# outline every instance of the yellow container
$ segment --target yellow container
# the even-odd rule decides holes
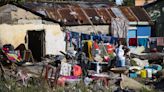
[[[141,78],[146,78],[147,72],[146,70],[141,70],[140,74]]]

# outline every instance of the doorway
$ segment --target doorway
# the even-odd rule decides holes
[[[27,32],[28,38],[28,49],[30,49],[32,53],[33,57],[35,60],[36,61],[41,61],[41,56],[42,58],[45,54],[45,31],[43,30],[38,31],[32,30],[31,30]]]

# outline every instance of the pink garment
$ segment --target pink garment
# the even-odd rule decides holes
[[[164,46],[164,37],[158,37],[157,40],[157,46]]]
[[[60,86],[65,86],[65,84],[66,78],[62,77],[59,77],[57,81],[57,84]]]
[[[68,42],[70,39],[70,32],[66,32],[66,38]]]

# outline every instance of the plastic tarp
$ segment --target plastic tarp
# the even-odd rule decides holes
[[[127,38],[136,38],[136,30],[128,30]]]
[[[137,36],[151,36],[151,27],[149,26],[145,26],[147,27],[137,27]]]

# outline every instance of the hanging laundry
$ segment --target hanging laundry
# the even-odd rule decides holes
[[[92,40],[88,41],[88,57],[91,62],[93,60],[92,51],[92,41],[90,41]]]
[[[127,19],[123,18],[112,18],[111,21],[111,29],[112,27],[111,32],[112,32],[112,36],[119,38],[126,38],[128,29],[128,23]]]
[[[152,37],[148,39],[150,40],[148,41],[152,42],[156,42],[157,41],[157,37]]]
[[[129,46],[137,46],[137,38],[130,38],[129,41]]]
[[[92,40],[96,40],[96,38],[99,42],[100,41],[102,40],[100,35],[92,35]]]
[[[106,46],[108,54],[112,54],[114,49],[112,45],[108,43],[107,42],[107,46]]]
[[[158,37],[157,40],[157,46],[164,46],[164,37]]]
[[[150,49],[151,48],[156,48],[157,46],[157,37],[153,37],[149,38]]]
[[[79,33],[75,32],[71,32],[72,38],[78,38],[79,37]]]
[[[100,48],[98,44],[98,41],[96,39],[93,43],[94,51],[95,49],[95,54],[100,54]]]
[[[89,40],[85,42],[83,47],[83,51],[86,55],[87,58],[91,61],[93,61],[93,48],[94,48],[91,40]]]
[[[112,44],[116,44],[118,42],[118,38],[114,37],[111,37],[110,43]]]
[[[78,48],[78,41],[74,38],[73,37],[71,41],[74,47],[74,48]]]
[[[70,64],[63,62],[62,61],[61,66],[60,74],[64,76],[70,76],[71,74],[71,68],[72,70],[71,64]]]
[[[137,31],[137,36],[151,36],[151,27],[149,26],[145,27],[141,26],[138,26],[137,29],[136,33]]]
[[[138,45],[140,46],[144,46],[146,48],[148,45],[148,38],[138,38]]]
[[[101,36],[101,39],[105,42],[103,43],[107,43],[111,41],[111,36]]]
[[[70,32],[66,32],[66,40],[69,41],[70,41],[71,37],[71,33]]]
[[[82,32],[81,36],[81,40],[90,40],[91,38],[91,36],[87,34],[83,34]]]
[[[71,32],[71,40],[73,44],[77,46],[75,46],[76,48],[76,49],[80,47],[80,34],[76,32]]]
[[[94,47],[95,49],[99,49],[99,46],[97,42],[95,40],[94,43]]]

